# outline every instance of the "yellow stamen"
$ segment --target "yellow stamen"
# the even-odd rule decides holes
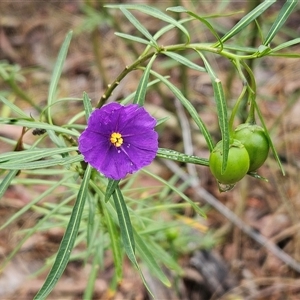
[[[116,132],[114,132],[111,134],[110,141],[114,146],[119,147],[123,144],[123,139],[121,134]]]

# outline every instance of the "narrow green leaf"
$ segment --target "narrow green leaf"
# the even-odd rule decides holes
[[[83,210],[85,203],[92,168],[89,165],[85,171],[85,173],[77,197],[67,228],[62,240],[54,263],[42,287],[33,299],[45,299],[50,293],[63,273],[66,267],[70,257],[72,249],[73,249],[78,232]]]
[[[74,156],[59,158],[49,159],[34,161],[19,163],[21,162],[15,162],[11,161],[0,164],[1,168],[5,169],[16,170],[28,170],[45,168],[58,166],[59,165],[69,165],[73,163],[77,163],[83,160],[83,156],[81,155],[74,155]]]
[[[222,172],[225,172],[227,166],[228,154],[229,150],[230,138],[228,122],[227,107],[224,93],[221,81],[217,78],[212,83],[217,106],[219,125],[220,126],[223,143],[223,155]]]
[[[162,248],[162,246],[154,241],[155,240],[151,239],[147,241],[148,247],[156,260],[159,261],[165,265],[168,269],[173,270],[178,274],[184,274],[184,272],[183,270],[175,259],[169,252]]]
[[[187,12],[187,9],[183,8],[185,7],[180,6],[176,6],[174,7],[170,7],[165,10],[168,11],[180,13],[184,13]]]
[[[287,0],[286,2],[281,9],[277,17],[267,35],[263,44],[264,45],[268,46],[269,44],[273,39],[277,33],[281,28],[288,18],[296,6],[298,2],[297,0]]]
[[[238,14],[244,11],[235,11],[233,12],[227,13],[221,12],[223,13],[207,15],[206,15],[202,17],[206,19],[211,18],[217,18],[222,17],[222,18]],[[180,13],[187,12],[187,9],[181,6],[177,6],[175,7],[170,7],[165,10],[169,11],[176,12]]]
[[[217,40],[219,45],[221,46],[221,49],[223,49],[223,45],[222,41],[219,36],[218,34],[211,24],[204,18],[197,15],[192,12],[188,11],[187,13],[196,19],[197,19],[205,25],[210,31]]]
[[[266,9],[276,2],[276,0],[266,0],[263,2],[251,11],[245,16],[231,29],[220,39],[223,43],[228,40],[234,36],[249,25],[249,24],[262,14]]]
[[[83,101],[85,113],[86,119],[87,121],[92,111],[92,108],[91,101],[86,92],[84,92],[83,95]]]
[[[164,123],[170,119],[170,116],[168,116],[163,118],[157,119],[156,126],[154,127],[156,127]]]
[[[179,12],[183,13],[183,12],[188,14],[193,17],[193,18],[198,20],[201,22],[208,28],[218,41],[221,46],[221,48],[223,48],[223,44],[218,34],[211,24],[207,21],[205,17],[202,17],[196,14],[191,11],[188,10],[181,6],[177,6],[177,7],[168,8],[167,11]]]
[[[188,32],[184,26],[182,26],[182,24],[171,17],[163,13],[158,9],[155,8],[151,6],[139,4],[126,4],[122,5],[105,5],[105,7],[112,8],[118,8],[123,7],[127,9],[134,9],[142,12],[164,21],[173,25],[183,32],[187,39],[186,43],[187,45],[190,41],[190,36]]]
[[[296,39],[291,40],[281,44],[276,47],[272,49],[271,49],[270,53],[273,53],[279,51],[283,49],[300,43],[300,38],[296,38]]]
[[[206,159],[191,155],[189,155],[172,150],[163,148],[159,148],[157,152],[156,156],[160,158],[168,159],[180,162],[188,163],[199,164],[197,165],[209,166],[209,163],[208,159]]]
[[[135,257],[135,245],[132,227],[129,215],[126,204],[119,186],[116,186],[115,190],[112,196],[113,196],[114,202],[118,217],[120,229],[122,239],[124,248],[126,253],[128,257],[135,266],[137,266],[138,265]]]
[[[106,225],[108,233],[109,234],[111,243],[110,242],[110,247],[112,251],[114,262],[116,276],[118,281],[122,279],[123,269],[123,255],[121,250],[120,239],[119,232],[118,234],[117,228],[114,221],[113,221],[112,217],[107,210],[106,205],[103,205],[103,211]]]
[[[195,212],[204,217],[205,217],[205,213],[197,206],[195,202],[190,199],[183,193],[177,188],[173,185],[170,185],[169,182],[154,174],[150,172],[145,169],[142,169],[143,172],[154,178],[160,182],[167,186],[179,196],[184,200],[190,204],[195,211]]]
[[[82,299],[93,299],[94,289],[97,277],[99,273],[101,258],[101,250],[103,246],[101,243],[99,243],[95,252],[91,266],[91,270],[89,270],[89,274],[85,290]],[[102,234],[101,238],[103,236]]]
[[[119,32],[117,32],[113,33],[117,36],[136,42],[144,44],[149,45],[149,41],[145,39],[138,37],[132,35]]]
[[[265,133],[269,141],[270,147],[276,160],[279,167],[281,171],[283,176],[285,176],[285,172],[275,147],[270,136],[267,128],[262,115],[259,107],[256,102],[257,101],[253,101],[253,103],[254,105],[260,120],[263,128],[264,128]]]
[[[13,214],[4,224],[1,224],[0,230],[4,229],[6,227],[16,220],[22,215],[29,210],[32,206],[36,204],[43,199],[48,196],[52,194],[55,189],[60,186],[63,186],[70,178],[74,176],[73,172],[72,174],[64,177],[63,179],[59,180],[52,185],[52,186],[42,193],[40,194],[29,203],[24,206]]]
[[[13,161],[13,163],[20,163],[33,161],[41,159],[46,157],[50,157],[54,155],[65,153],[68,153],[72,151],[75,151],[79,148],[75,147],[68,147],[64,148],[46,148],[32,149],[21,151],[13,151],[0,154],[0,165],[6,162]]]
[[[131,235],[132,235],[132,228],[129,216],[126,205],[119,187],[115,191],[113,195],[115,202],[115,209],[109,201],[105,204],[110,216],[116,223],[118,218],[118,220],[121,233],[121,237],[123,242],[123,245],[127,244],[128,249],[131,259],[130,259],[134,265],[137,269],[146,288],[153,297],[153,295],[146,281],[136,260],[132,243]],[[103,193],[92,181],[91,185],[93,188],[99,195]],[[126,228],[126,222],[130,222],[128,223],[131,228],[131,234],[129,233],[128,228]],[[126,251],[126,247],[124,246],[126,254],[128,255]]]
[[[151,68],[154,61],[156,57],[156,53],[151,59],[145,69],[140,81],[134,97],[133,103],[140,105],[138,106],[143,106],[145,101],[146,94],[149,78]]]
[[[62,137],[57,135],[53,130],[48,130],[47,132],[48,136],[52,142],[56,145],[56,147],[63,149],[67,148],[66,142],[65,141]],[[68,152],[66,152],[62,154],[63,157],[68,156]]]
[[[41,129],[52,130],[59,133],[65,133],[65,134],[78,137],[79,133],[76,131],[70,130],[66,128],[37,121],[36,121],[32,119],[24,119],[8,118],[10,119],[4,118],[0,118],[0,124],[4,124],[21,126],[29,128],[39,128]]]
[[[136,92],[136,91],[132,93],[122,100],[120,103],[124,104],[128,104],[132,99],[134,99]],[[156,79],[152,81],[147,84],[147,88],[148,88],[154,85],[155,84],[160,82],[160,80],[158,79]],[[167,76],[166,78],[168,78]]]
[[[157,43],[153,37],[147,29],[131,14],[127,9],[122,6],[120,6],[120,9],[127,18],[136,28],[139,31],[150,41],[154,44],[152,45],[157,45]]]
[[[6,256],[5,255],[5,260],[1,260],[1,268],[4,269],[6,265],[10,263],[14,256],[19,252],[22,247],[22,246],[32,235],[38,231],[41,231],[45,222],[59,213],[58,211],[63,207],[67,205],[70,201],[74,200],[74,194],[66,199],[59,203],[55,204],[55,208],[54,206],[51,210],[45,209],[44,208],[42,213],[44,217],[38,221],[35,225],[27,230],[23,231],[24,235],[22,235],[22,238],[10,253]],[[35,207],[35,211],[36,209],[39,213],[40,206],[39,208]]]
[[[185,57],[179,54],[173,52],[165,51],[161,53],[164,54],[169,57],[182,64],[192,69],[202,72],[206,72],[206,69],[194,63]]]
[[[152,70],[151,69],[151,73],[156,77],[162,81],[172,92],[175,96],[182,104],[187,110],[196,124],[199,128],[203,135],[207,143],[208,147],[211,152],[213,148],[214,148],[213,143],[211,136],[204,123],[199,116],[198,113],[194,107],[189,101],[190,100],[186,99],[179,89],[170,82],[167,79],[156,72]]]
[[[144,242],[143,238],[134,230],[134,236],[136,243],[137,250],[142,260],[148,267],[151,273],[155,276],[165,285],[169,287],[171,286],[171,284],[169,280],[163,272],[155,260],[152,254],[149,249],[149,246],[147,242]]]
[[[115,190],[118,185],[120,181],[121,180],[116,180],[108,179],[108,183],[105,194],[105,202],[107,202],[115,191]]]
[[[1,95],[0,96],[0,101],[1,101],[7,106],[14,112],[22,118],[28,119],[31,118],[22,111],[24,110],[22,110],[13,103]]]
[[[228,121],[227,106],[225,97],[221,81],[216,75],[214,71],[211,67],[209,63],[201,52],[197,51],[202,59],[207,70],[211,78],[214,93],[214,97],[216,102],[219,125],[221,132],[223,143],[223,153],[222,172],[224,172],[227,166],[230,139]]]
[[[11,181],[14,179],[17,174],[19,170],[10,170],[2,180],[0,184],[0,201],[2,197],[3,196],[7,189],[10,185]]]
[[[297,53],[287,53],[289,52],[280,53],[274,52],[276,53],[272,53],[268,56],[280,57],[291,58],[300,58],[300,52],[299,54]]]
[[[67,53],[72,36],[72,31],[70,31],[66,36],[66,37],[61,47],[55,64],[50,83],[48,94],[48,99],[47,103],[48,107],[48,121],[52,123],[51,120],[52,120],[51,115],[51,105],[53,102],[55,98],[55,94],[57,89],[58,82],[62,72],[63,67],[67,54]]]
[[[99,218],[95,219],[96,209],[96,204],[93,197],[89,194],[87,194],[88,210],[87,230],[87,243],[89,255],[88,255],[89,257],[91,252],[94,244],[94,240],[98,231],[99,225]],[[97,222],[95,221],[98,220]]]
[[[163,35],[168,32],[176,26],[172,24],[168,24],[157,31],[153,37],[156,41],[157,40]],[[193,20],[192,18],[188,18],[186,19],[178,20],[179,23],[182,24],[187,22]],[[147,53],[151,47],[151,45],[147,45],[147,46],[141,56],[145,55]]]

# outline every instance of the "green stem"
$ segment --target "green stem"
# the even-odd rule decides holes
[[[99,108],[104,105],[109,97],[112,93],[114,89],[118,86],[121,80],[128,74],[132,71],[136,69],[139,65],[151,58],[155,53],[156,52],[152,52],[150,53],[149,53],[143,57],[141,57],[132,64],[130,66],[126,66],[125,68],[117,77],[113,82],[112,84],[109,84],[106,90],[102,96],[101,97],[96,106],[96,108]]]
[[[187,44],[179,44],[162,47],[159,49],[150,53],[148,53],[138,58],[134,63],[129,66],[126,66],[125,68],[113,82],[112,84],[109,84],[106,90],[97,103],[96,108],[99,108],[104,105],[109,97],[112,93],[114,89],[118,86],[120,82],[125,76],[138,67],[143,63],[149,59],[155,54],[158,54],[163,51],[172,51],[170,52],[182,51],[188,49],[203,51],[205,51],[219,55],[224,57],[233,61],[239,61],[245,59],[252,59],[257,57],[256,53],[249,55],[238,55],[227,51],[223,49],[214,48],[211,44],[205,43],[200,44],[198,43]]]

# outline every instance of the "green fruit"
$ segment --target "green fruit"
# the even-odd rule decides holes
[[[221,139],[217,144],[213,150],[210,155],[209,162],[209,166],[211,171],[214,176],[220,183],[225,184],[234,184],[240,180],[245,176],[248,171],[250,162],[248,153],[246,149],[242,143],[237,140],[233,140],[229,148],[228,159],[226,169],[222,174],[223,156],[223,143]]]
[[[250,160],[250,164],[249,171],[254,171],[258,169],[264,163],[267,158],[269,150],[269,142],[267,137],[263,128],[257,125],[253,125],[248,123],[239,125],[235,130],[234,138],[240,141],[244,145],[248,152]]]
[[[176,228],[168,228],[166,231],[166,236],[169,241],[172,241],[176,239],[179,235],[179,230]]]

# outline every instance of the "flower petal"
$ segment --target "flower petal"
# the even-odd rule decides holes
[[[149,131],[149,129],[153,130],[156,124],[156,120],[151,116],[149,114],[143,107],[138,107],[134,112],[129,115],[127,110],[127,115],[120,115],[121,122],[125,124],[122,128],[122,131],[123,135],[131,135],[136,133],[140,133]]]
[[[84,157],[85,161],[109,178],[117,180],[124,178],[128,173],[132,173],[151,163],[155,157],[158,149],[158,134],[153,130],[156,124],[156,120],[148,114],[144,108],[134,104],[123,106],[117,103],[110,103],[92,112],[88,121],[88,125],[79,138],[79,150]],[[115,132],[121,133],[123,140],[123,144],[118,148],[110,142],[111,134]]]

